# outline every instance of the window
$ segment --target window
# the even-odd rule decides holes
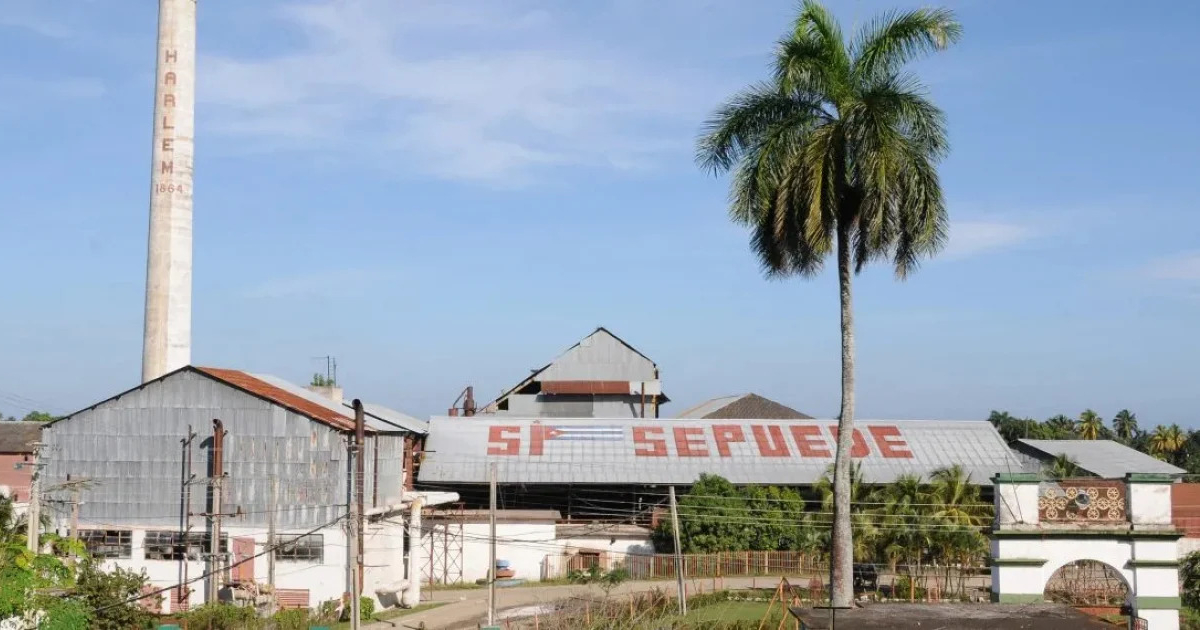
[[[187,535],[187,543],[185,547],[183,535],[179,532],[165,531],[147,531],[144,543],[145,556],[147,560],[183,560],[186,552],[187,560],[200,560],[205,558],[205,554],[209,553],[209,534],[202,532],[193,532]],[[228,552],[228,536],[222,535],[220,545],[220,550],[223,554]]]
[[[132,537],[130,531],[112,530],[81,530],[79,534],[81,539],[90,555],[97,559],[108,558],[120,558],[127,559],[131,557],[132,547]]]
[[[323,562],[323,534],[311,534],[303,537],[295,536],[279,536],[280,544],[275,553],[276,559],[282,561],[315,562],[319,563]]]

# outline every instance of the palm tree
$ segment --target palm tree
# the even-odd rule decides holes
[[[1053,479],[1062,479],[1083,476],[1083,470],[1080,468],[1075,460],[1066,454],[1060,453],[1055,456],[1051,461],[1047,462],[1043,469],[1044,474]]]
[[[930,494],[934,508],[934,515],[950,524],[968,526],[982,526],[987,520],[986,506],[982,501],[980,487],[972,483],[970,474],[958,463],[950,467],[936,470],[931,474],[932,490]]]
[[[1114,431],[1120,440],[1127,442],[1130,441],[1138,432],[1138,426],[1135,414],[1126,409],[1122,409],[1115,416],[1112,423]]]
[[[833,606],[849,606],[852,598],[852,535],[850,513],[850,456],[854,411],[854,340],[851,278],[871,261],[889,258],[898,279],[915,270],[920,258],[937,252],[947,236],[947,214],[935,164],[948,152],[943,114],[927,97],[921,82],[902,69],[906,63],[931,51],[944,49],[959,38],[962,29],[949,10],[927,9],[887,13],[870,22],[848,43],[830,12],[814,0],[804,0],[791,32],[778,45],[773,80],[750,87],[717,110],[698,143],[698,164],[715,173],[734,171],[730,212],[734,221],[750,227],[752,246],[769,277],[818,275],[828,255],[836,255],[841,315],[842,398],[834,480],[836,498],[832,572]]]
[[[1078,423],[1076,426],[1080,437],[1086,440],[1093,440],[1098,439],[1104,427],[1103,421],[1099,415],[1090,408],[1081,413]]]
[[[1063,414],[1058,414],[1046,420],[1045,425],[1051,434],[1046,439],[1069,439],[1076,429],[1074,420]]]
[[[1161,459],[1166,459],[1177,452],[1187,440],[1187,436],[1176,423],[1169,426],[1158,425],[1151,434],[1149,443],[1152,454]]]

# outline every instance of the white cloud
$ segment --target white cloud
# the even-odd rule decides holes
[[[1041,235],[1041,231],[1030,225],[1011,221],[951,221],[949,241],[938,259],[960,259],[1008,249],[1022,244]]]
[[[1200,251],[1190,251],[1171,256],[1160,258],[1153,261],[1145,267],[1145,275],[1152,279],[1159,280],[1190,282],[1200,282]]]
[[[617,169],[644,167],[665,150],[687,148],[696,120],[677,114],[692,105],[669,73],[651,73],[643,61],[599,49],[565,33],[545,12],[504,13],[503,4],[483,2],[472,4],[408,2],[402,11],[388,0],[321,0],[272,13],[272,28],[296,31],[300,45],[265,58],[222,53],[200,58],[198,98],[212,106],[211,130],[262,145],[357,153],[365,159],[451,178],[508,184],[550,165],[598,165]]]

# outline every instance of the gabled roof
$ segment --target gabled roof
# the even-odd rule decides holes
[[[1065,455],[1081,468],[1102,478],[1121,478],[1130,473],[1152,473],[1176,475],[1185,474],[1186,470],[1172,465],[1112,440],[1050,440],[1020,439],[1015,444],[1019,450],[1044,461],[1052,459],[1059,455]]]
[[[753,393],[727,396],[712,399],[686,410],[678,415],[679,418],[710,419],[811,419],[812,417],[782,404]]]
[[[573,353],[586,346],[592,338],[598,335],[604,335],[612,339],[620,346],[649,363],[657,374],[657,366],[651,359],[624,340],[602,326],[596,329],[558,355],[555,360],[538,369],[533,370],[531,374],[503,393],[482,409],[492,408],[501,401],[531,383],[537,381],[541,381],[547,372]],[[583,382],[594,383],[616,381],[622,379],[607,377],[602,378],[594,375],[588,378],[546,379],[547,380],[561,380],[565,382]],[[669,402],[665,394],[660,394],[660,402]],[[624,379],[626,382],[636,380],[653,380],[651,379]]]
[[[47,426],[74,416],[81,412],[119,398],[148,385],[167,379],[184,372],[195,373],[284,408],[341,431],[354,431],[354,420],[351,408],[276,376],[250,373],[226,368],[185,366],[51,422]],[[368,415],[366,427],[369,433],[395,431],[394,426],[420,433],[426,432],[426,424],[384,407],[364,403],[364,412]],[[383,423],[371,422],[372,415]],[[397,422],[401,418],[408,418],[412,421]]]
[[[39,422],[13,421],[0,421],[0,453],[32,453],[34,448],[30,445],[40,440],[41,430],[44,424]]]
[[[367,425],[383,432],[405,431],[424,434],[428,432],[428,423],[403,413],[378,404],[363,402]],[[348,407],[352,408],[349,403],[343,403]]]
[[[230,386],[340,430],[354,430],[354,421],[352,416],[342,413],[333,401],[328,401],[328,405],[311,399],[297,391],[280,386],[280,380],[273,377],[264,378],[238,370],[208,367],[195,367],[196,371],[216,379]]]

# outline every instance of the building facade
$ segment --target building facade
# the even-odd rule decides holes
[[[340,597],[348,590],[346,518],[353,495],[350,487],[354,416],[347,406],[273,377],[226,369],[185,367],[47,425],[44,434],[42,485],[46,503],[56,510],[59,527],[66,533],[75,509],[79,535],[93,554],[115,565],[146,571],[158,589],[190,581],[211,571],[215,576],[172,591],[162,610],[169,611],[227,595],[230,586],[255,590],[268,581],[268,538],[274,530],[277,542],[274,586],[285,605],[315,604]],[[385,604],[400,599],[409,579],[404,544],[407,510],[415,495],[409,492],[408,465],[420,432],[401,428],[372,417],[363,446],[363,497],[369,522],[365,532],[363,592]],[[220,542],[214,557],[214,537]]]
[[[31,477],[33,469],[34,445],[39,441],[43,424],[36,422],[15,421],[17,422],[0,422],[0,489],[6,489],[7,495],[14,503],[28,502]]]

